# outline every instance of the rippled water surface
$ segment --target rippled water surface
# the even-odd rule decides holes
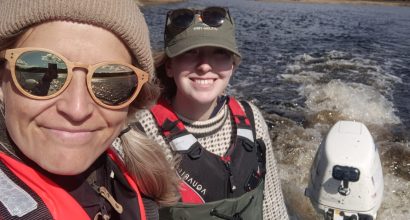
[[[309,202],[303,195],[309,179],[309,169],[318,146],[330,127],[337,121],[342,119],[362,121],[368,127],[380,151],[384,175],[384,199],[378,214],[378,219],[410,219],[410,131],[410,8],[364,5],[272,3],[239,0],[231,1],[202,1],[198,0],[175,4],[150,6],[143,7],[146,19],[150,26],[152,45],[154,49],[160,49],[163,44],[163,30],[166,11],[174,8],[217,5],[228,6],[236,22],[238,42],[243,59],[232,80],[228,89],[230,94],[252,101],[266,113],[265,117],[271,128],[272,139],[280,169],[280,174],[289,212],[294,219],[318,219]]]

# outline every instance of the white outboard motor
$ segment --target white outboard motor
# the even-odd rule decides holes
[[[372,137],[369,131],[365,125],[361,123],[352,121],[338,121],[330,130],[326,138],[322,141],[312,165],[310,183],[304,194],[309,197],[314,207],[320,212],[324,213],[325,219],[330,220],[372,220],[376,219],[377,211],[381,204],[384,186],[382,170],[378,149],[375,145]]]

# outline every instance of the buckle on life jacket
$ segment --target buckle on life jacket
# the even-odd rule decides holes
[[[203,149],[199,143],[200,142],[196,142],[193,146],[192,144],[191,150],[188,152],[188,156],[192,159],[195,160],[201,157],[203,150]]]
[[[243,142],[243,146],[247,152],[252,152],[254,147],[254,142],[251,141],[247,139],[243,139],[242,142]]]
[[[253,170],[253,171],[249,176],[246,182],[245,188],[244,188],[246,192],[248,192],[256,188],[262,180],[264,173],[263,174],[259,171]]]

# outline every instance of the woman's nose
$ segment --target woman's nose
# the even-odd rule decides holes
[[[66,116],[70,120],[74,122],[80,122],[85,120],[89,118],[92,114],[94,110],[96,104],[91,97],[88,91],[87,86],[86,78],[87,76],[85,71],[81,70],[73,70],[73,76],[70,83],[63,93],[56,98],[60,99],[56,102],[57,106],[57,111]]]
[[[211,64],[212,58],[210,57],[205,55],[201,55],[199,61],[198,59],[198,64],[197,68],[200,72],[205,73],[210,72],[212,69],[212,62]]]

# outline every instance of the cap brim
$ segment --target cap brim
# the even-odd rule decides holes
[[[225,49],[231,52],[240,58],[241,58],[241,55],[234,45],[230,46],[230,42],[223,42],[220,38],[202,37],[193,37],[191,38],[185,38],[181,40],[180,40],[173,45],[171,45],[165,48],[166,55],[170,58],[176,57],[177,56],[185,52],[196,48],[209,46],[210,47],[217,47]]]

